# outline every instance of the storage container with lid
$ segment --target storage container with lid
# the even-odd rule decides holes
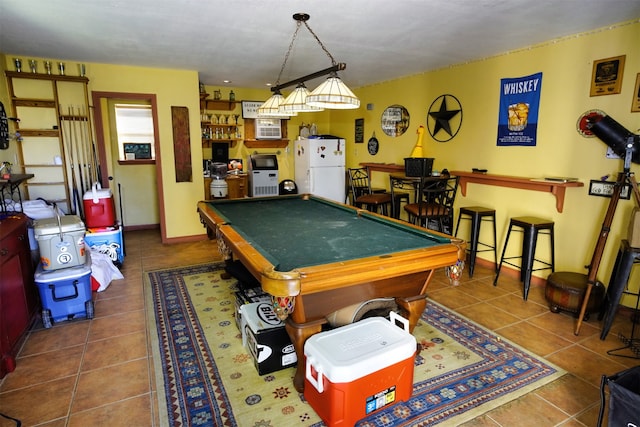
[[[85,263],[86,253],[84,240],[85,230],[85,225],[81,219],[75,215],[71,215],[61,216],[57,215],[56,217],[43,219],[35,221],[34,230],[34,234],[37,241],[40,253],[40,264],[44,270],[53,270],[81,265]]]
[[[48,329],[53,323],[78,318],[86,318],[90,319],[94,317],[94,304],[92,299],[91,282],[91,259],[88,255],[83,264],[73,267],[50,271],[45,271],[40,264],[37,269],[33,279],[38,287],[43,310],[42,315],[43,326]]]
[[[91,228],[104,227],[111,227],[116,225],[116,221],[115,207],[113,195],[111,190],[102,188],[98,182],[93,184],[92,188],[83,195],[83,203],[86,226]]]
[[[313,335],[304,344],[305,368],[304,395],[306,400],[329,427],[344,426],[353,426],[357,421],[382,408],[400,401],[405,401],[410,398],[413,390],[414,359],[417,346],[415,338],[408,332],[408,322],[394,312],[390,312],[391,321],[378,317],[372,317],[332,330]],[[404,323],[404,330],[394,324],[399,320]]]

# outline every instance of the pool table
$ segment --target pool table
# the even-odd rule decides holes
[[[403,314],[409,319],[410,331],[415,326],[426,306],[426,289],[436,269],[458,264],[465,257],[465,241],[358,208],[306,194],[296,195],[198,202],[197,209],[202,223],[207,227],[209,235],[217,238],[220,250],[225,259],[239,260],[260,282],[264,291],[275,297],[274,306],[279,317],[286,320],[286,329],[295,348],[299,361],[303,361],[303,349],[306,339],[321,330],[328,314],[350,305],[380,297],[394,297]],[[304,388],[304,363],[298,363],[294,384],[298,392]]]

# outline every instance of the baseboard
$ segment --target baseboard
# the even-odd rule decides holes
[[[144,224],[140,225],[133,225],[127,226],[126,224],[123,228],[123,231],[136,231],[145,230],[160,229],[160,224]]]
[[[500,271],[501,276],[505,275],[511,278],[519,280],[520,278],[520,270],[507,265],[503,264]],[[481,266],[488,269],[495,270],[495,263],[485,259],[477,257],[475,265],[477,266]],[[546,286],[546,278],[543,278],[533,275],[532,274],[530,286]]]

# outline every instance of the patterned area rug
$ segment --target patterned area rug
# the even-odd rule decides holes
[[[260,377],[249,354],[242,344],[241,334],[234,319],[236,280],[221,280],[222,264],[201,265],[149,272],[147,287],[149,305],[148,322],[153,342],[161,419],[166,426],[238,426],[245,427],[320,426],[325,425],[292,385],[293,367]],[[428,301],[427,308],[413,333],[422,349],[415,362],[413,395],[409,401],[395,404],[360,421],[358,427],[383,427],[442,425],[457,425],[510,401],[563,375],[562,370],[432,301]]]

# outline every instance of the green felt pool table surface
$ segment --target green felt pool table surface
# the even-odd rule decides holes
[[[317,265],[428,247],[450,243],[451,239],[431,232],[425,229],[420,230],[401,223],[388,221],[388,218],[367,214],[342,205],[317,199],[293,197],[281,199],[245,199],[239,202],[233,201],[213,203],[212,207],[220,214],[222,218],[266,257],[280,271],[286,271],[305,266]]]

